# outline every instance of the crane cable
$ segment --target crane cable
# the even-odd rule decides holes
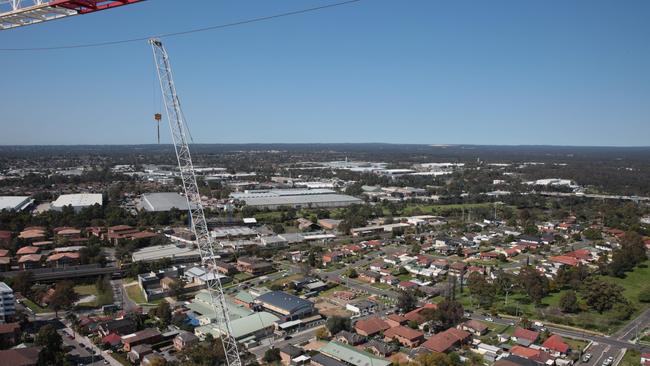
[[[247,19],[239,21],[198,28],[188,30],[134,38],[93,43],[45,47],[15,48],[0,48],[0,51],[6,52],[15,51],[42,51],[72,49],[110,46],[122,44],[145,41],[151,38],[166,38],[185,35],[202,32],[232,27],[279,18],[307,13],[326,9],[350,4],[359,2],[362,0],[348,0],[345,1],[292,11],[265,16]]]

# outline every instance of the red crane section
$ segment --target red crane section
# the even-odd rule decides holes
[[[75,15],[85,14],[140,2],[145,0],[36,0],[0,0],[0,30],[8,29],[35,24],[47,21]]]

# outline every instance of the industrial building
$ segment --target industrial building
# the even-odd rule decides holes
[[[338,194],[318,194],[314,195],[283,196],[269,197],[259,197],[242,199],[249,206],[260,208],[277,209],[281,207],[292,207],[296,209],[307,208],[345,207],[354,204],[358,204],[362,203],[362,200],[348,195]]]
[[[180,210],[188,211],[188,203],[186,197],[176,192],[163,192],[161,193],[151,193],[143,194],[141,198],[141,205],[144,210],[150,212],[160,212],[169,211],[174,208]]]
[[[15,309],[16,303],[14,294],[12,288],[5,283],[0,281],[0,323],[7,323],[13,321],[14,316],[16,311]]]
[[[200,255],[199,250],[170,244],[158,245],[146,247],[135,251],[132,255],[132,261],[137,262],[141,261],[146,262],[153,262],[165,258],[171,258],[173,263],[180,263],[196,261],[200,260]]]
[[[310,301],[298,297],[281,291],[271,291],[260,296],[255,299],[255,302],[268,311],[283,317],[285,321],[299,319],[314,314],[315,310],[314,304]]]
[[[247,316],[232,320],[232,318],[230,323],[232,331],[232,336],[238,341],[243,343],[262,338],[272,333],[275,329],[275,325],[280,319],[276,316],[267,312],[256,312]],[[200,338],[204,338],[207,334],[211,334],[216,338],[220,337],[224,331],[215,323],[211,323],[206,325],[200,326],[195,329],[195,334]]]
[[[103,204],[103,198],[102,194],[86,193],[82,193],[78,194],[67,194],[59,196],[51,205],[52,210],[61,211],[63,207],[70,206],[74,209],[75,212],[78,212],[85,208],[92,206],[96,204],[102,206]]]
[[[27,208],[33,204],[35,201],[28,196],[0,196],[0,211],[4,210],[15,211],[21,211]]]

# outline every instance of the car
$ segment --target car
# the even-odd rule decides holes
[[[294,338],[290,335],[288,335],[284,337],[284,340],[288,340]]]
[[[109,361],[108,360],[104,360],[103,362],[105,365],[109,365]]]
[[[486,317],[485,320],[489,322],[493,322],[495,320],[491,317]]]
[[[587,362],[591,359],[592,355],[591,353],[586,353],[583,357],[583,359],[582,357],[583,362]]]

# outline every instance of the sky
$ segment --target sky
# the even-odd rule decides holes
[[[647,146],[650,129],[650,2],[646,0],[611,1],[589,0],[520,1],[366,0],[310,13],[163,40],[170,55],[176,85],[195,143],[290,143],[371,142],[437,144]],[[163,111],[150,46],[144,41],[115,46],[39,52],[0,52],[0,145],[83,144],[156,144],[154,113]],[[331,3],[338,0],[151,0],[121,8],[0,32],[0,48],[46,47],[108,41],[179,31],[225,23]],[[170,143],[169,129],[161,124],[161,142]]]

